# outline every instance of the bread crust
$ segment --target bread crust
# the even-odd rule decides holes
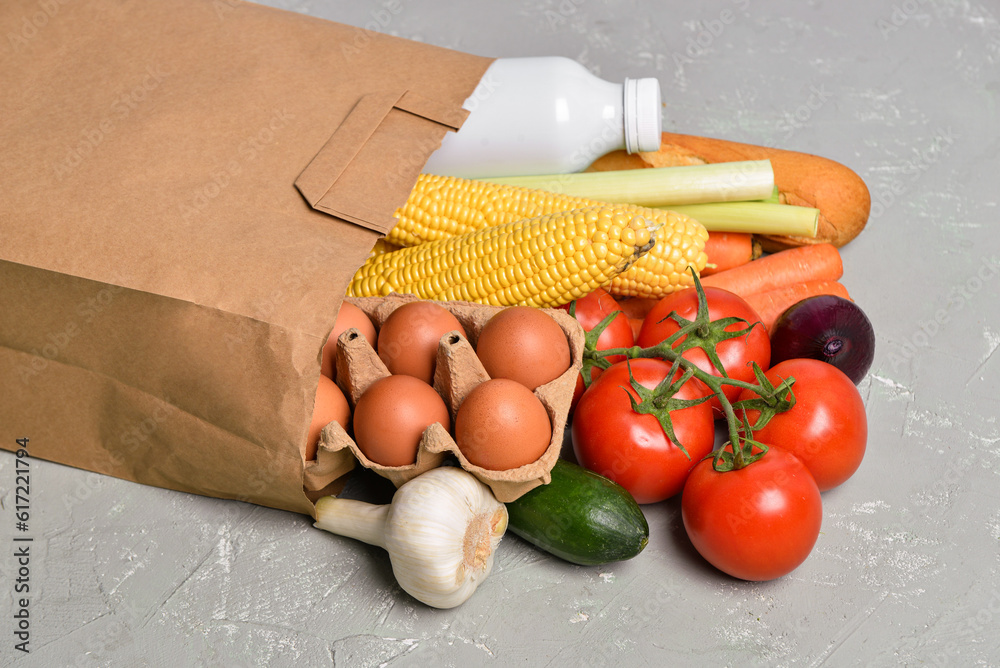
[[[811,154],[711,138],[664,132],[660,151],[629,155],[622,151],[616,151],[597,160],[588,170],[599,171],[768,159],[772,165],[780,201],[787,204],[814,207],[820,210],[817,234],[815,238],[784,235],[755,235],[766,252],[798,246],[828,242],[839,248],[851,241],[863,230],[868,220],[871,204],[870,193],[864,181],[852,170],[838,162]]]

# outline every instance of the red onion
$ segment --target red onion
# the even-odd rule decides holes
[[[772,366],[786,359],[799,358],[811,358],[828,362],[841,370],[856,384],[865,376],[874,359],[875,339],[872,324],[862,309],[851,301],[834,295],[821,295],[804,299],[791,306],[778,318],[771,332]]]

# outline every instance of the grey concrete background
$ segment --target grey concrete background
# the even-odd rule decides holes
[[[855,478],[824,496],[824,530],[809,561],[787,577],[761,585],[734,581],[705,566],[685,541],[675,501],[646,507],[652,535],[649,548],[631,562],[591,568],[562,564],[509,535],[501,545],[494,573],[467,604],[444,612],[419,605],[396,588],[384,552],[314,530],[307,518],[263,508],[148,488],[44,462],[34,462],[32,492],[34,540],[31,655],[13,651],[13,455],[0,453],[4,585],[0,594],[0,664],[23,666],[369,666],[790,665],[1000,665],[1000,518],[998,512],[1000,349],[1000,237],[998,221],[1000,6],[991,0],[666,1],[524,0],[506,3],[273,1],[269,4],[485,56],[563,55],[578,59],[604,78],[658,76],[668,102],[665,129],[812,152],[843,162],[866,178],[874,197],[869,229],[844,250],[845,283],[875,324],[878,348],[872,372],[861,384],[870,419],[869,453]]]

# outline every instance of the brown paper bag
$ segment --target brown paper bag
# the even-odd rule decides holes
[[[466,117],[462,107],[491,60],[252,4],[225,0],[158,0],[69,3],[8,0],[0,4],[0,95],[0,173],[0,446],[13,451],[18,438],[28,437],[30,455],[151,485],[308,513],[314,508],[303,490],[304,443],[318,379],[320,351],[333,323],[348,281],[380,234],[389,229],[427,157]],[[351,462],[312,462],[320,484],[344,475]]]

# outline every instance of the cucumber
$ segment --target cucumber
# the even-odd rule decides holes
[[[649,528],[642,510],[628,491],[605,477],[565,460],[559,459],[551,472],[551,483],[533,489],[514,501],[506,504],[509,518],[508,527],[517,535],[538,547],[569,562],[582,565],[599,565],[633,558],[641,552],[648,542]]]

